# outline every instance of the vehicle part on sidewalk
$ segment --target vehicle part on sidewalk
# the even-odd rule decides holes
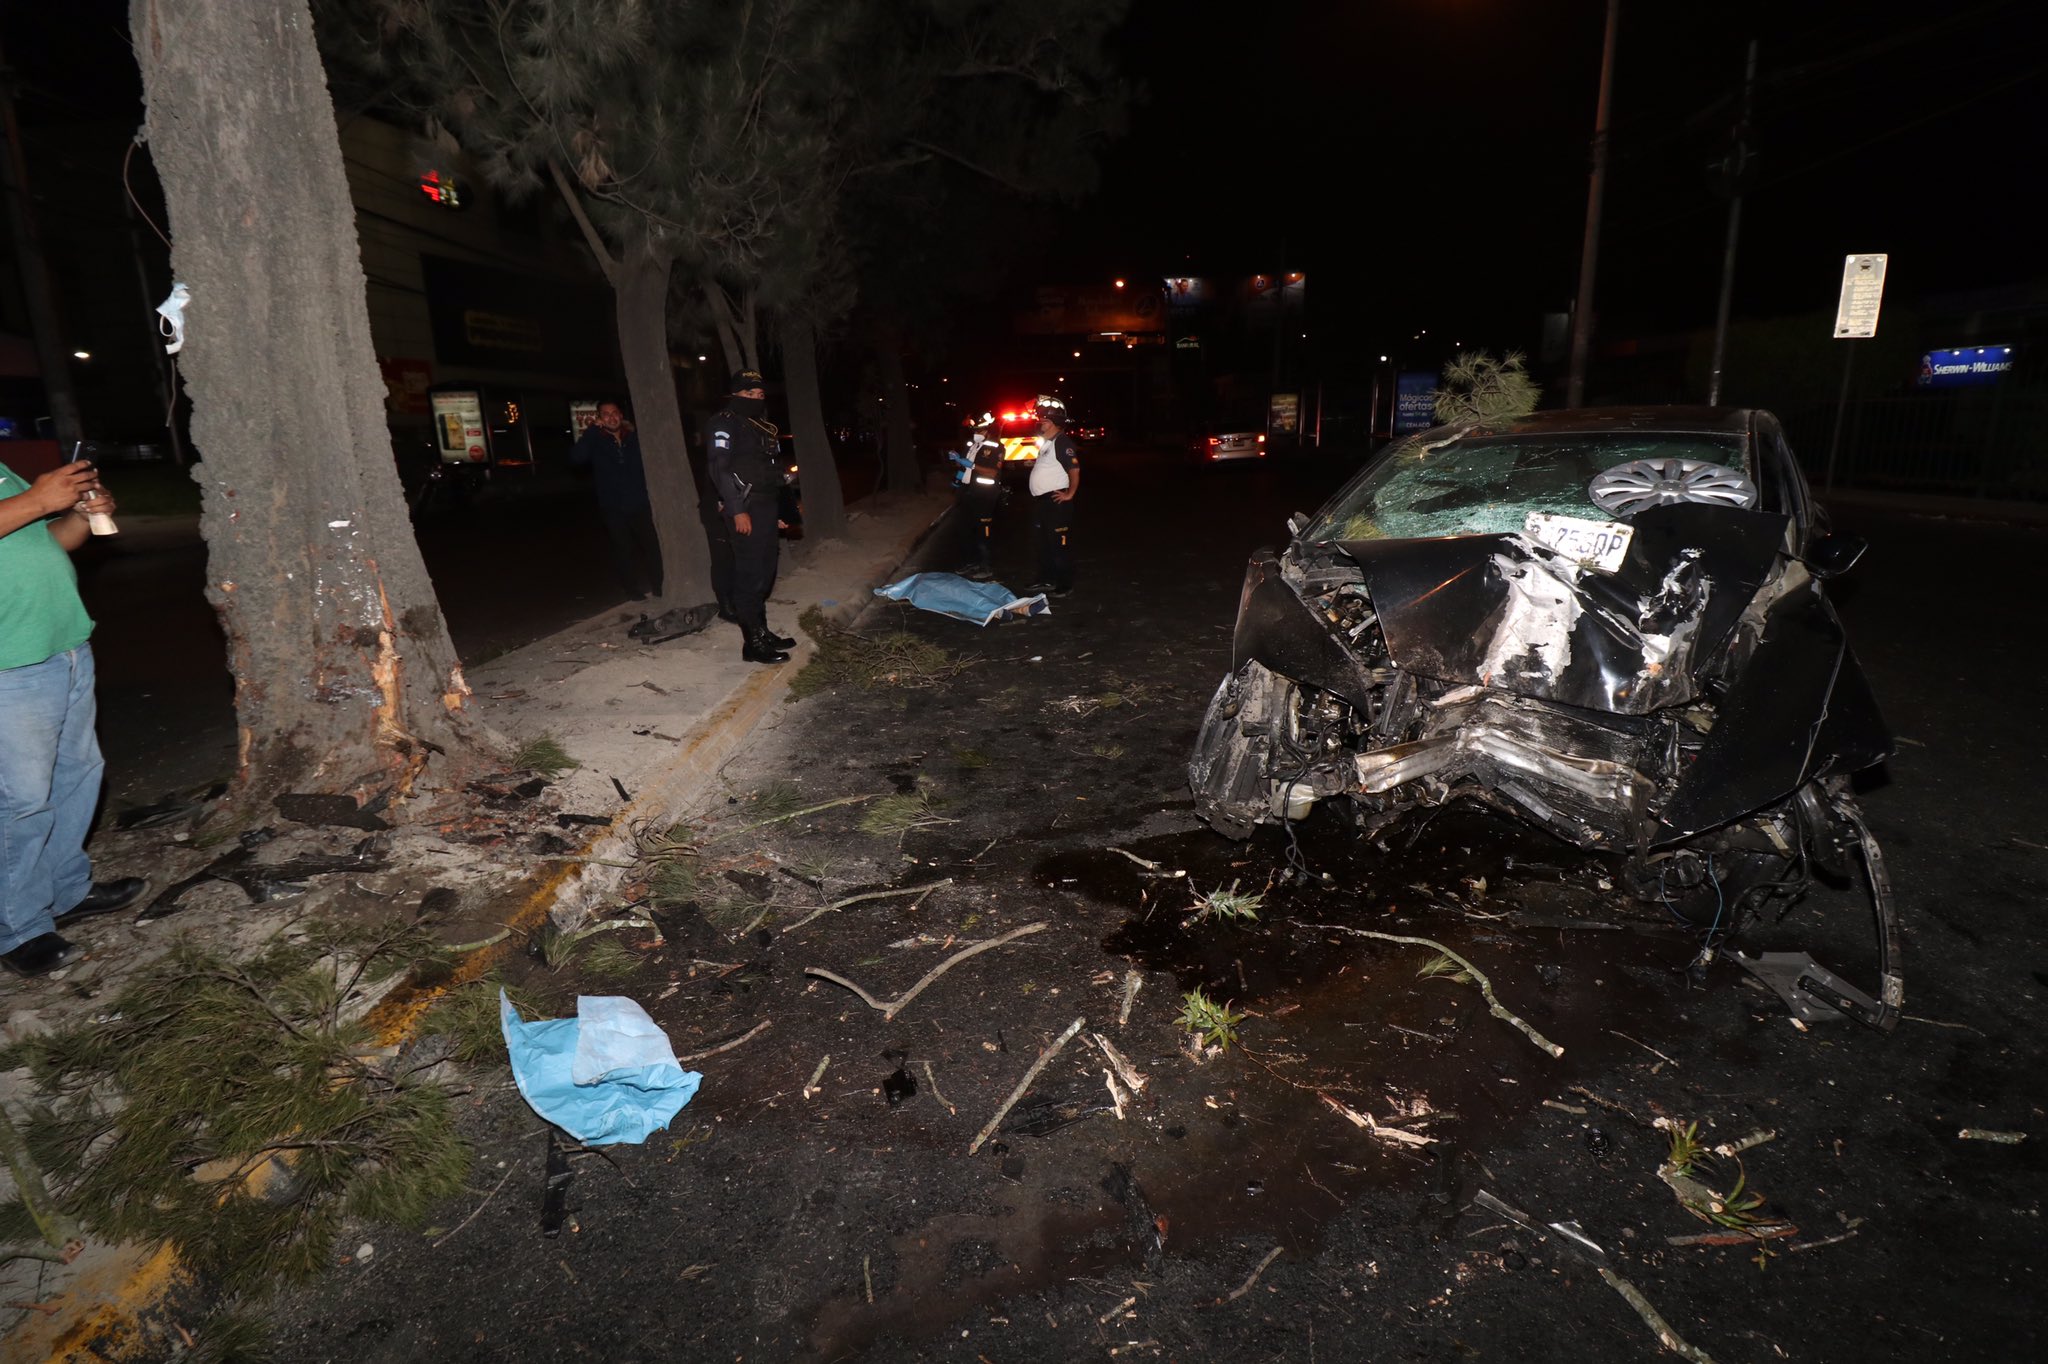
[[[702,1076],[682,1069],[665,1034],[635,1001],[621,997],[578,996],[576,1018],[524,1022],[501,989],[500,1018],[514,1079],[522,1096],[539,1115],[586,1145],[641,1142],[654,1131],[662,1130],[697,1092]]]
[[[1857,883],[1873,909],[1881,990],[1851,1016],[1889,1030],[1903,1001],[1897,918],[1882,857],[1847,786],[1850,774],[1884,761],[1893,745],[1824,586],[1861,547],[1827,531],[1774,417],[1758,410],[1583,409],[1436,430],[1389,445],[1311,520],[1293,519],[1284,551],[1260,550],[1249,562],[1236,620],[1232,669],[1214,691],[1188,766],[1199,814],[1217,831],[1241,839],[1262,823],[1291,827],[1317,803],[1343,802],[1365,838],[1455,803],[1476,804],[1616,861],[1625,890],[1698,936],[1702,963],[1774,903],[1790,909],[1818,876]]]
[[[1570,1252],[1591,1265],[1604,1269],[1608,1263],[1607,1254],[1601,1246],[1586,1235],[1577,1221],[1538,1224],[1531,1216],[1482,1188],[1473,1198],[1475,1204],[1509,1220],[1543,1240],[1555,1235]]]
[[[1301,927],[1340,932],[1353,936],[1433,949],[1449,960],[1470,977],[1472,982],[1480,991],[1491,1014],[1524,1034],[1532,1043],[1555,1059],[1563,1056],[1564,1048],[1550,1040],[1499,1002],[1489,979],[1461,955],[1433,940],[1414,936],[1389,934],[1342,925],[1302,923]]]
[[[677,607],[651,618],[643,615],[626,631],[630,638],[652,645],[700,632],[718,617],[719,606],[715,601],[687,607]]]
[[[826,968],[813,966],[804,968],[804,974],[826,980],[852,991],[871,1007],[882,1013],[885,1021],[891,1020],[919,994],[953,966],[966,959],[1050,927],[1050,922],[1040,920],[966,948],[944,960],[896,999],[888,1001],[879,1000],[856,983]]]
[[[1879,1003],[1818,964],[1808,952],[1768,951],[1749,956],[1738,951],[1730,954],[1732,960],[1780,996],[1795,1019],[1808,1024],[1849,1018],[1872,1024],[1882,1010]]]
[[[1035,1079],[1085,1025],[1085,1016],[1077,1016],[1055,1040],[1044,1047],[1017,1085],[985,1126],[969,1144],[967,1155],[976,1155],[989,1138],[995,1134],[1003,1120],[1023,1096]]]
[[[874,590],[874,596],[907,603],[924,610],[983,627],[1006,618],[1026,618],[1047,613],[1050,609],[1044,593],[1021,597],[999,583],[975,581],[956,574],[937,572],[920,572]]]

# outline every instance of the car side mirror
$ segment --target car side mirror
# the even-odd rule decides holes
[[[1825,579],[1839,576],[1849,571],[1860,559],[1869,546],[1863,537],[1850,534],[1829,533],[1810,544],[1803,560],[1816,577]]]
[[[1305,513],[1295,512],[1287,518],[1286,526],[1291,539],[1299,539],[1311,522]]]

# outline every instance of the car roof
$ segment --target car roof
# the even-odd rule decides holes
[[[1482,423],[1472,428],[1473,434],[1496,435],[1634,432],[1683,434],[1725,434],[1746,436],[1753,431],[1758,410],[1749,408],[1674,405],[1597,407],[1537,412],[1507,422]]]

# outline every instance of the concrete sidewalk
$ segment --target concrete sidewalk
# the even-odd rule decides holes
[[[318,877],[306,893],[259,905],[226,886],[201,887],[174,919],[144,925],[119,915],[89,922],[72,935],[88,949],[84,961],[50,978],[0,984],[1,1041],[86,1021],[103,1012],[128,978],[182,937],[244,953],[304,917],[360,911],[364,895],[391,905],[417,902],[423,886],[458,887],[463,909],[435,922],[445,942],[476,940],[479,927],[502,924],[530,930],[546,916],[573,923],[615,885],[635,828],[668,823],[724,798],[716,774],[781,698],[814,647],[804,636],[788,663],[768,668],[742,661],[737,629],[718,621],[698,635],[646,647],[625,634],[637,615],[615,609],[476,668],[470,675],[478,718],[515,743],[546,735],[581,764],[554,784],[548,803],[563,811],[601,818],[567,857],[538,858],[510,844],[484,850],[449,832],[409,825],[380,836],[392,866],[378,875]],[[5,1358],[77,1361],[164,1358],[181,1351],[181,1333],[204,1320],[204,1296],[168,1248],[94,1243],[70,1266],[19,1260],[0,1266],[0,1302],[43,1302],[57,1311],[21,1310],[0,1336]],[[944,493],[871,497],[852,508],[845,538],[806,545],[786,560],[769,609],[773,626],[798,636],[797,616],[814,605],[837,624],[852,624],[874,599],[871,593],[915,559],[952,500]],[[149,871],[159,887],[197,871],[220,850],[194,850],[184,835],[161,830],[100,835],[93,848],[103,874]],[[389,1041],[403,1037],[439,991],[402,991],[376,1004],[370,1017]],[[360,833],[279,823],[281,834],[259,857],[346,848]],[[511,947],[503,943],[471,956],[439,990],[481,975]],[[0,1101],[17,1110],[33,1096],[26,1070],[0,1075]],[[12,1196],[11,1182],[0,1169],[0,1198]]]

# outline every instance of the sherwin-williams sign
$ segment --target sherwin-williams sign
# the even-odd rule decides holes
[[[1917,384],[1922,387],[1952,387],[1986,385],[1996,382],[2012,369],[2016,356],[2015,347],[1994,344],[1989,346],[1937,349],[1924,354],[1921,359]]]

